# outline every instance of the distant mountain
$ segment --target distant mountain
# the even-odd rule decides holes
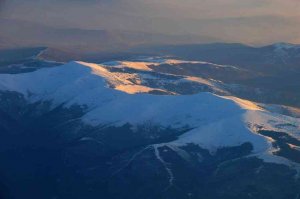
[[[169,45],[145,48],[143,49],[139,49],[139,51],[150,53],[156,53],[162,55],[166,55],[175,56],[182,59],[207,61],[225,65],[233,65],[245,68],[251,70],[261,71],[265,73],[271,73],[278,72],[278,70],[287,70],[299,69],[300,57],[300,45],[296,45],[283,43],[279,43],[267,46],[259,47],[254,47],[236,43],[214,43],[212,44],[202,44],[180,45]]]
[[[50,67],[59,65],[59,63],[57,62],[53,62],[41,60],[39,56],[47,49],[43,47],[38,47],[40,48],[11,48],[4,50],[0,50],[0,73],[21,73],[33,71],[44,67]]]
[[[215,41],[215,39],[210,37],[204,37],[188,35],[168,35],[142,32],[110,30],[91,30],[67,28],[59,28],[51,27],[26,21],[21,21],[9,19],[0,19],[0,26],[5,28],[1,30],[0,37],[4,37],[7,38],[13,42],[18,46],[25,47],[35,47],[44,46],[72,53],[84,53],[107,52],[120,52],[125,50],[130,47],[140,45],[174,44],[178,44],[200,42],[206,42]]]
[[[281,115],[287,108],[255,103],[231,96],[224,82],[212,79],[214,73],[219,70],[232,76],[249,72],[229,65],[220,65],[207,62],[189,61],[155,58],[144,58],[136,61],[115,61],[98,64],[82,62],[72,62],[58,66],[39,69],[32,72],[0,75],[0,164],[1,183],[8,187],[8,191],[14,198],[110,198],[114,199],[167,198],[181,199],[250,198],[296,198],[299,194],[300,144],[299,129],[300,119],[291,114]],[[181,74],[169,73],[165,69],[193,66],[204,69],[204,77]]]
[[[231,85],[230,87],[237,91],[236,94],[241,97],[260,102],[282,104],[290,105],[300,107],[298,101],[300,94],[300,45],[289,44],[285,43],[279,43],[261,47],[253,47],[241,44],[214,43],[214,44],[175,45],[170,45],[151,47],[146,47],[135,49],[132,51],[159,56],[166,56],[173,57],[177,59],[203,61],[209,62],[222,65],[230,65],[248,72],[240,75],[225,75],[220,70],[216,70],[215,73],[211,73],[212,77]],[[177,74],[193,74],[201,76],[204,69],[196,66],[186,65],[183,67],[165,67],[161,70]]]

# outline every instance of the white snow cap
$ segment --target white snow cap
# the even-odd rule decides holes
[[[219,96],[209,93],[201,93],[193,95],[168,95],[130,94],[111,88],[106,84],[108,82],[117,88],[119,82],[126,83],[126,78],[122,78],[122,75],[115,76],[101,65],[81,62],[72,62],[61,66],[52,68],[42,69],[34,72],[21,74],[0,74],[0,89],[3,90],[15,91],[23,94],[29,102],[35,102],[41,100],[51,100],[54,106],[64,103],[66,107],[74,104],[81,105],[86,105],[88,109],[87,113],[82,117],[82,121],[89,125],[96,126],[102,124],[107,124],[117,126],[121,126],[127,123],[134,125],[141,125],[150,123],[165,128],[169,127],[174,128],[179,128],[188,127],[194,129],[181,136],[176,140],[170,143],[177,146],[193,143],[213,151],[221,147],[238,146],[246,142],[250,142],[254,147],[253,153],[268,153],[272,148],[270,141],[264,137],[255,133],[255,126],[260,125],[267,129],[278,130],[277,125],[291,123],[300,125],[300,120],[295,118],[272,114],[252,102],[232,97],[225,97]],[[292,129],[288,129],[289,133],[294,132],[293,136],[300,132],[298,126],[293,125]],[[281,132],[285,129],[279,129]],[[134,85],[127,83],[133,87]]]

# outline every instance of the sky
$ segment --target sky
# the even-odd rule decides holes
[[[211,36],[219,39],[223,41],[234,42],[240,42],[252,44],[261,44],[275,42],[283,42],[300,43],[300,0],[25,0],[0,0],[0,17],[21,20],[31,21],[50,26],[61,27],[91,29],[125,30],[166,34]]]

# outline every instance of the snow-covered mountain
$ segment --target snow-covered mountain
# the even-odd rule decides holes
[[[206,198],[250,198],[249,193],[262,197],[272,196],[282,198],[288,195],[297,197],[298,191],[292,187],[300,186],[298,177],[300,148],[300,118],[280,114],[274,106],[255,103],[232,96],[227,85],[220,81],[208,78],[186,75],[173,74],[155,68],[183,64],[189,64],[240,73],[248,72],[229,65],[221,65],[205,62],[196,62],[154,58],[132,61],[108,62],[101,64],[73,62],[60,66],[45,68],[32,72],[16,74],[0,74],[0,130],[2,135],[1,158],[6,162],[0,169],[11,167],[12,172],[4,175],[10,180],[15,173],[19,174],[15,185],[17,197],[21,195],[29,196],[33,184],[41,189],[37,194],[41,197],[64,198],[69,195],[75,198],[89,197],[124,198]],[[24,170],[29,173],[41,169],[49,169],[49,181],[57,187],[54,195],[46,195],[50,189],[46,184],[38,184],[38,178],[46,178],[40,172],[31,176],[32,183],[25,190],[21,188],[26,177],[17,165],[24,161]],[[254,189],[249,188],[259,178],[267,183],[272,192],[256,185]],[[286,173],[286,185],[269,180],[269,171],[279,181],[283,179],[282,173]],[[230,196],[225,196],[223,191],[238,184]],[[16,155],[15,150],[24,150],[23,158]],[[288,186],[287,191],[279,192],[281,186]],[[75,180],[68,184],[70,178],[74,173]],[[231,181],[235,174],[239,175],[239,179]],[[219,183],[223,188],[215,189]],[[68,193],[68,189],[77,190]],[[41,161],[39,155],[44,157]]]

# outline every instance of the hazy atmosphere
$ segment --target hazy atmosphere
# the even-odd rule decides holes
[[[299,12],[300,6],[300,2],[296,0],[188,0],[184,1],[180,0],[25,0],[1,0],[1,18],[19,20],[38,23],[49,26],[62,28],[73,28],[105,30],[118,30],[135,31],[149,33],[159,33],[177,35],[189,35],[206,37],[209,36],[212,41],[239,42],[251,44],[265,44],[282,41],[294,43],[300,43],[300,28],[299,24],[300,18]]]
[[[300,199],[300,0],[0,0],[0,199]]]

